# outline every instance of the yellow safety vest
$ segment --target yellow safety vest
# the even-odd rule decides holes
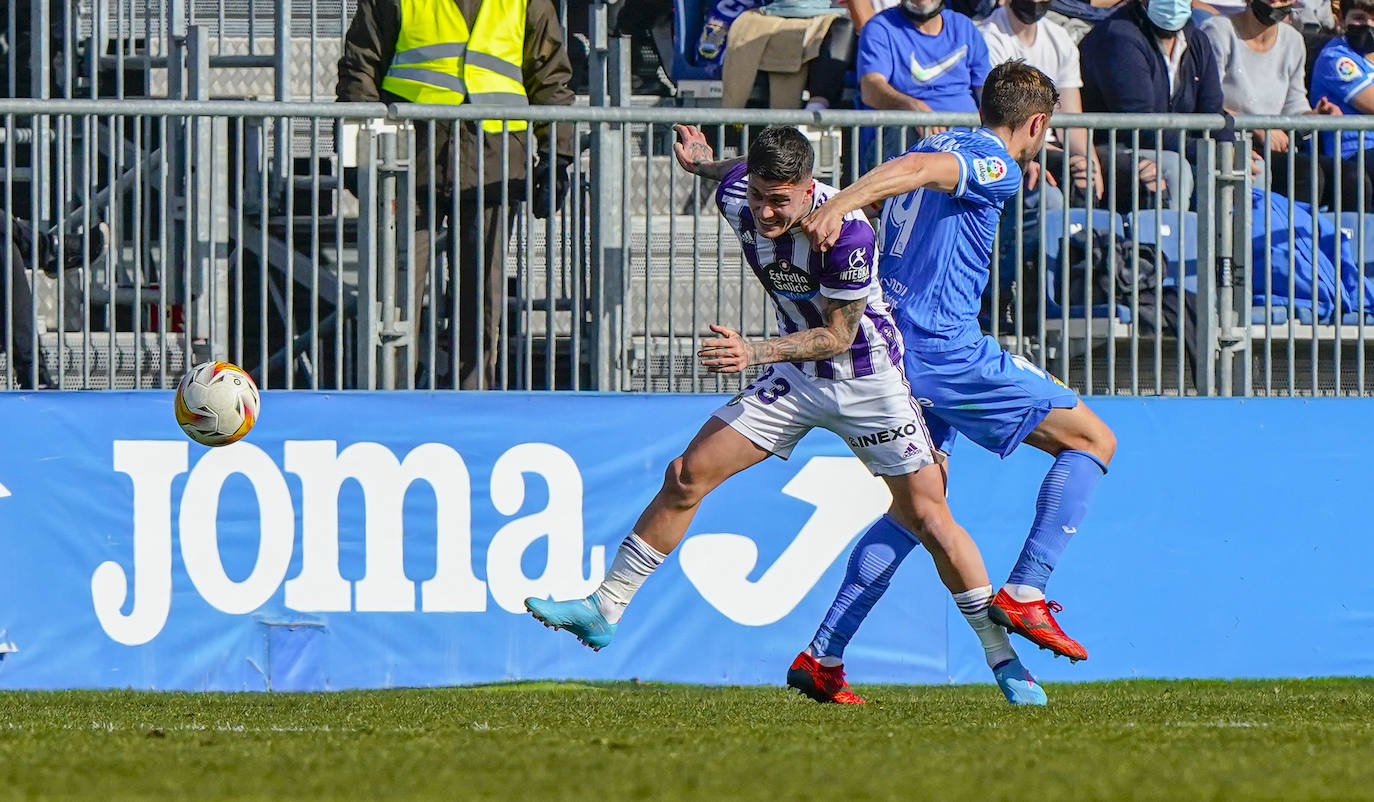
[[[483,0],[471,30],[454,0],[399,0],[400,30],[394,56],[381,86],[387,91],[416,103],[527,106],[522,67],[527,0]],[[485,120],[483,130],[491,132],[526,130],[526,121]]]

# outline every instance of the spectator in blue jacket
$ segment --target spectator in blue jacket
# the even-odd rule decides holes
[[[976,112],[982,86],[990,69],[988,51],[983,37],[968,17],[944,8],[944,0],[903,0],[899,5],[872,16],[862,28],[856,68],[860,83],[860,108],[917,111],[943,111]],[[924,136],[942,129],[934,128],[919,132],[904,131],[901,127],[883,127],[880,152],[873,128],[865,128],[861,135],[864,169],[903,152]]]
[[[1082,101],[1086,112],[1222,114],[1223,97],[1215,54],[1207,38],[1191,20],[1190,0],[1129,0],[1094,28],[1080,43],[1083,82]],[[1192,194],[1193,174],[1185,154],[1195,146],[1175,131],[1164,131],[1163,141],[1157,141],[1153,131],[1145,130],[1140,135],[1139,167],[1134,176],[1129,135],[1119,134],[1114,153],[1108,152],[1107,131],[1097,131],[1098,153],[1105,170],[1115,172],[1118,210],[1129,211],[1132,193],[1124,190],[1136,183],[1145,193],[1164,192],[1166,208],[1187,209]],[[1142,206],[1153,206],[1153,196],[1137,198]]]
[[[1311,96],[1328,98],[1343,114],[1374,114],[1374,40],[1374,0],[1340,0],[1339,6],[1343,33],[1326,44],[1313,64],[1311,80]],[[1352,131],[1340,133],[1340,159],[1354,161],[1362,147],[1366,150],[1374,148],[1374,132]],[[1336,144],[1334,133],[1328,132],[1320,136],[1320,152],[1328,158],[1335,152]],[[1366,174],[1374,178],[1374,154],[1365,153]]]

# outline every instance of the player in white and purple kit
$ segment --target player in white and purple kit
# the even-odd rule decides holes
[[[1074,660],[1087,658],[1086,648],[1063,632],[1052,614],[1060,609],[1043,595],[1051,572],[1086,514],[1089,499],[1115,453],[1116,441],[1110,429],[1064,384],[1017,355],[1010,354],[981,332],[977,321],[981,296],[989,281],[989,260],[1004,201],[1017,194],[1023,168],[1040,151],[1058,95],[1048,76],[1017,60],[994,67],[985,83],[980,111],[984,126],[974,131],[932,135],[905,154],[869,172],[801,224],[820,248],[842,239],[844,212],[884,201],[883,283],[904,339],[906,374],[929,421],[935,443],[947,454],[958,432],[1003,458],[1024,442],[1055,457],[1037,498],[1035,520],[1018,561],[1000,591],[979,600],[996,622],[1045,648]],[[840,653],[886,585],[851,574],[817,634],[812,649],[822,654]],[[906,552],[894,552],[881,564],[894,571]]]
[[[727,478],[773,455],[787,459],[797,442],[813,428],[826,428],[842,437],[868,469],[887,483],[893,498],[892,507],[868,532],[868,539],[920,541],[930,551],[942,580],[955,596],[990,586],[982,558],[966,531],[954,521],[945,502],[943,468],[936,464],[927,430],[902,373],[903,346],[878,284],[873,227],[860,211],[844,215],[835,243],[827,252],[814,249],[797,224],[838,191],[811,178],[814,155],[806,137],[793,127],[769,127],[757,134],[747,158],[716,162],[700,130],[680,125],[676,156],[685,170],[720,181],[716,203],[743,244],[744,257],[772,299],[782,336],[752,341],[721,325],[710,326],[716,337],[705,341],[697,357],[709,372],[734,373],[759,364],[770,365],[753,383],[714,413],[681,455],[670,464],[660,491],[622,543],[599,589],[587,598],[568,601],[526,600],[527,609],[546,625],[567,629],[595,650],[609,645],[626,605],[643,582],[681,541],[702,499]],[[968,619],[986,648],[1006,655],[999,685],[1012,703],[1044,704],[1044,693],[1017,660],[1006,637],[983,610]],[[823,662],[803,651],[788,671],[788,683],[820,702],[863,703],[848,689],[840,662]]]

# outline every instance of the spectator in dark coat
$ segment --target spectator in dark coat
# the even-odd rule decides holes
[[[1192,21],[1189,0],[1129,0],[1089,33],[1080,44],[1083,107],[1086,112],[1222,114],[1223,96],[1214,52],[1207,38]],[[1195,150],[1195,140],[1167,130],[1159,143],[1152,130],[1141,131],[1139,153],[1132,154],[1129,134],[1118,134],[1115,152],[1110,152],[1106,131],[1097,132],[1098,154],[1105,170],[1112,170],[1117,175],[1117,208],[1129,211],[1132,193],[1120,189],[1136,184],[1145,193],[1164,192],[1166,208],[1187,209],[1192,193],[1193,175],[1187,156]],[[1141,206],[1154,206],[1154,197],[1147,195],[1138,199]],[[1133,170],[1133,157],[1139,157],[1138,168]]]

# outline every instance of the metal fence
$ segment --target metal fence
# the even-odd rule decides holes
[[[863,129],[875,126],[875,142],[898,150],[930,125],[972,125],[969,115],[604,108],[535,108],[512,117],[509,110],[443,106],[127,100],[0,101],[5,305],[1,379],[8,387],[169,387],[191,361],[220,357],[244,364],[265,387],[364,388],[438,387],[733,391],[744,378],[706,374],[694,358],[707,324],[718,321],[755,338],[778,333],[769,303],[714,204],[712,185],[677,169],[670,153],[673,122],[699,123],[722,156],[735,155],[765,123],[800,124],[818,148],[817,179],[843,185],[866,166]],[[1374,226],[1363,147],[1344,161],[1323,135],[1352,130],[1356,146],[1373,137],[1353,118],[1251,118],[1066,115],[1055,119],[1059,140],[1076,157],[1091,139],[1103,176],[1079,177],[1075,160],[1042,153],[1040,171],[1058,186],[1008,200],[984,306],[986,331],[1080,391],[1117,394],[1290,395],[1371,393],[1369,334],[1374,318]],[[559,185],[558,150],[571,158],[566,195],[543,189]],[[1281,130],[1293,146],[1270,152]],[[1266,154],[1251,165],[1252,144]]]

